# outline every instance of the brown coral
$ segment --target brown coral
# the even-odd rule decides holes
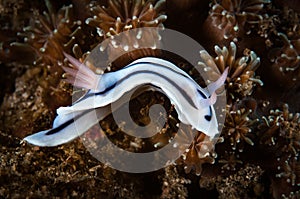
[[[239,31],[244,28],[245,25],[250,25],[257,24],[264,18],[260,14],[265,4],[270,3],[270,0],[253,0],[249,1],[243,0],[215,0],[212,4],[209,17],[212,18],[213,25],[225,34],[223,34],[224,39],[233,39],[237,37]]]
[[[234,151],[229,152],[225,151],[225,155],[217,162],[224,165],[221,168],[223,173],[224,172],[230,170],[235,171],[238,165],[244,164],[243,163],[242,161],[237,158],[239,158],[238,155],[236,155]]]
[[[162,22],[164,22],[167,17],[163,13],[163,8],[165,4],[165,0],[158,0],[160,1],[152,0],[123,0],[125,1],[117,0],[109,0],[107,7],[100,5],[95,2],[90,5],[90,10],[94,17],[86,19],[87,24],[96,28],[99,35],[101,37],[103,36],[108,37],[119,34],[121,32],[132,29],[144,27],[157,27],[162,26]]]
[[[71,52],[74,44],[82,42],[81,37],[79,40],[77,36],[82,36],[81,27],[80,28],[81,22],[74,19],[72,11],[73,7],[72,4],[68,6],[64,6],[56,13],[50,3],[47,3],[48,8],[48,12],[44,12],[42,16],[37,10],[34,10],[32,19],[29,26],[23,28],[23,31],[18,33],[19,36],[23,38],[24,42],[18,42],[12,43],[12,46],[17,46],[21,48],[29,48],[33,50],[36,57],[35,64],[43,63],[44,64],[57,64],[57,61],[62,61],[64,57],[62,52],[64,51]]]
[[[299,154],[300,148],[300,114],[298,113],[293,114],[289,112],[289,108],[287,104],[283,104],[283,110],[276,109],[270,111],[270,115],[266,117],[263,115],[263,123],[258,127],[261,129],[266,129],[261,136],[261,142],[265,144],[272,145],[278,145],[279,149],[280,149],[277,153],[280,155],[284,153],[287,153],[292,156],[296,158]]]
[[[292,186],[300,186],[300,162],[298,157],[293,157],[295,158],[289,158],[288,160],[284,161],[282,168],[283,171],[282,172],[277,174],[276,177],[280,178],[284,178],[289,184],[290,182]]]
[[[299,65],[300,67],[300,25],[299,27],[300,19],[300,15],[295,10],[285,7],[281,8],[270,10],[267,16],[260,22],[257,33],[262,37],[265,38],[265,45],[267,48],[266,54],[269,62],[263,70],[264,74],[268,74],[266,80],[270,82],[275,83],[280,87],[286,89],[292,89],[299,86],[298,80],[300,76]]]
[[[260,142],[266,146],[268,146],[264,149],[270,151],[274,159],[277,159],[277,169],[274,169],[276,174],[277,179],[272,179],[281,183],[289,183],[288,189],[283,190],[279,191],[279,194],[288,194],[286,193],[294,194],[293,190],[297,189],[297,185],[299,188],[300,176],[299,170],[300,166],[299,162],[300,140],[300,113],[290,113],[288,105],[284,104],[282,109],[271,110],[269,116],[262,118],[263,123],[258,126],[260,130],[259,137],[260,135]]]
[[[37,3],[34,0],[26,3],[22,0],[21,1],[15,0],[4,0],[0,2],[0,58],[0,62],[10,63],[16,60],[20,60],[24,63],[32,63],[33,57],[30,50],[26,51],[22,50],[21,52],[17,49],[10,46],[10,42],[16,41],[17,37],[17,32],[21,30],[31,17],[32,13],[31,8]]]
[[[163,23],[167,17],[164,13],[165,0],[134,0],[116,1],[110,0],[107,7],[103,6],[96,2],[90,4],[90,10],[93,16],[93,17],[87,19],[86,23],[92,27],[96,28],[98,35],[98,40],[102,40],[104,38],[108,38],[111,40],[106,40],[101,43],[100,51],[108,50],[109,60],[109,64],[117,59],[116,58],[124,54],[127,54],[127,60],[133,60],[145,56],[154,55],[156,54],[152,51],[160,47],[159,36],[158,30],[148,29],[144,27],[152,27],[163,28]],[[126,32],[131,29],[133,31]],[[121,63],[116,65],[122,65]],[[126,61],[121,61],[125,63]]]
[[[190,146],[183,155],[184,169],[186,173],[188,173],[192,170],[195,170],[196,175],[200,175],[202,172],[202,165],[207,163],[212,164],[214,164],[216,156],[216,154],[214,151],[214,147],[216,142],[221,142],[224,140],[217,138],[213,140],[208,139],[208,138],[205,134],[198,132],[198,135],[196,135],[191,145]],[[192,135],[188,135],[186,136],[190,136]],[[185,138],[180,138],[183,139]]]
[[[280,24],[278,24],[278,26],[281,25],[280,30],[284,31],[289,38],[294,39],[299,38],[300,36],[300,13],[293,9],[290,9],[284,6],[282,16],[281,18],[282,20]],[[282,25],[284,24],[285,26]]]
[[[235,43],[231,42],[229,47],[225,47],[221,48],[219,46],[215,46],[215,53],[218,55],[214,58],[212,57],[205,51],[200,51],[200,55],[204,62],[199,62],[199,64],[206,72],[209,78],[207,82],[214,81],[224,72],[225,68],[229,67],[228,78],[227,76],[226,84],[228,99],[228,103],[231,103],[232,100],[237,101],[243,98],[252,94],[254,87],[258,85],[262,86],[263,84],[261,80],[255,74],[255,72],[258,67],[260,63],[260,58],[252,51],[248,49],[244,49],[244,55],[241,57],[237,57],[237,48]]]
[[[224,126],[223,133],[222,135],[227,139],[229,139],[234,150],[235,148],[236,150],[237,144],[241,143],[243,145],[245,141],[248,144],[253,146],[255,144],[254,143],[250,137],[254,135],[250,132],[253,132],[253,125],[259,121],[256,119],[251,119],[250,115],[255,111],[249,108],[240,108],[236,106],[238,105],[230,105],[232,106],[228,106],[226,111],[227,115]],[[242,148],[239,150],[243,150]],[[240,142],[243,141],[242,143]]]
[[[281,38],[282,43],[283,41],[283,46],[280,48],[273,49],[273,50],[270,55],[271,57],[271,61],[274,62],[274,68],[276,65],[280,71],[284,73],[297,71],[299,69],[300,63],[300,57],[299,52],[300,49],[295,48],[291,40],[290,41],[286,35],[282,33],[278,33],[279,38]],[[296,81],[296,79],[293,80]]]
[[[286,43],[286,38],[282,38],[286,35],[291,41],[299,39],[300,35],[300,25],[299,27],[300,19],[300,14],[293,9],[291,9],[285,6],[279,6],[278,9],[273,10],[269,10],[269,12],[273,12],[265,15],[264,16],[263,20],[261,20],[258,27],[257,28],[258,32],[257,32],[261,37],[266,38],[266,44],[269,48],[270,47],[276,42],[275,40],[279,37],[283,43]],[[283,1],[280,3],[284,4],[288,1]],[[279,9],[283,11],[280,12]]]
[[[22,26],[24,25],[24,21],[26,21],[28,17],[27,13],[31,13],[30,12],[29,10],[31,5],[37,2],[34,1],[28,2],[28,4],[23,1],[25,0],[19,0],[21,1],[15,0],[2,0],[0,3],[0,17],[1,29],[6,29],[17,30]]]

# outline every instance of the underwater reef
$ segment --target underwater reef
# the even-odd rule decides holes
[[[0,0],[0,7],[0,147],[0,198],[221,198],[294,198],[300,198],[300,8],[300,1],[294,0],[120,0],[63,0],[59,1],[49,0]],[[226,118],[220,137],[213,141],[206,141],[204,133],[198,132],[192,143],[183,155],[173,164],[157,171],[141,174],[132,174],[115,170],[97,160],[88,152],[80,139],[57,147],[46,148],[30,145],[21,140],[26,136],[50,128],[55,117],[57,107],[71,105],[73,91],[72,86],[65,81],[63,66],[68,66],[63,51],[83,62],[91,50],[104,40],[125,31],[143,27],[163,27],[179,31],[191,37],[203,46],[206,51],[199,52],[199,66],[212,77],[218,78],[225,68],[229,66],[229,72],[225,84],[227,97]],[[177,114],[167,97],[156,91],[148,91],[131,100],[130,108],[134,122],[143,125],[149,124],[149,108],[154,104],[160,104],[164,106],[169,115],[168,122],[153,138],[144,140],[127,136],[115,122],[111,114],[89,130],[87,134],[97,139],[102,139],[96,133],[101,131],[119,146],[129,151],[138,152],[150,151],[166,145],[168,141],[176,132]],[[200,85],[205,83],[187,62],[176,56],[152,48],[128,53],[106,67],[105,71],[118,70],[137,58],[148,56],[166,57],[193,77]],[[122,46],[113,53],[118,53]],[[207,150],[200,150],[201,146]]]

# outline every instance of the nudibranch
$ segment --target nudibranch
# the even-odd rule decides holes
[[[96,121],[90,118],[96,111],[98,122],[111,113],[109,105],[117,101],[124,95],[138,86],[147,85],[151,85],[155,88],[160,90],[168,97],[178,113],[178,119],[183,123],[189,125],[210,137],[214,137],[218,132],[218,123],[214,108],[213,106],[217,99],[216,90],[223,85],[227,77],[227,68],[218,80],[208,85],[205,89],[201,87],[185,72],[172,63],[163,59],[152,57],[146,57],[136,60],[118,71],[101,74],[96,74],[86,66],[74,58],[69,55],[65,54],[66,57],[73,66],[73,68],[63,68],[69,74],[67,81],[78,87],[88,89],[88,92],[71,106],[65,107],[61,107],[57,109],[57,116],[54,121],[52,129],[42,131],[26,137],[24,140],[32,144],[40,146],[56,146],[71,141],[82,134],[94,125]]]

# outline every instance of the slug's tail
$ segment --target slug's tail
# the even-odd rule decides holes
[[[102,119],[110,113],[110,107],[106,106],[95,110],[94,109],[83,111],[77,112],[76,114],[58,115],[55,120],[52,129],[47,130],[39,132],[29,136],[25,137],[23,140],[31,144],[44,147],[51,147],[60,145],[68,142],[80,136],[84,133],[94,125],[100,120]]]
[[[72,65],[74,67],[62,67],[67,74],[66,75],[67,78],[66,81],[77,87],[94,90],[98,89],[97,88],[98,83],[99,79],[99,75],[96,74],[90,69],[82,63],[73,57],[68,54],[64,53],[64,55]]]

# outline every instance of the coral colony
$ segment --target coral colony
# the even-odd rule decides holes
[[[300,102],[300,2],[292,0],[211,0],[200,1],[190,0],[105,0],[101,1],[81,0],[60,0],[30,1],[2,0],[0,4],[0,73],[1,77],[0,138],[0,197],[9,198],[33,197],[54,198],[189,198],[300,198]],[[142,174],[123,173],[99,162],[87,152],[81,140],[77,139],[64,145],[50,148],[37,147],[20,141],[25,137],[37,132],[51,128],[58,107],[70,105],[73,93],[72,86],[65,81],[63,67],[70,67],[64,56],[63,51],[83,62],[92,49],[104,40],[125,31],[143,27],[164,27],[177,30],[192,37],[206,49],[198,53],[201,60],[198,64],[215,82],[228,66],[228,74],[225,84],[227,99],[225,124],[220,137],[215,140],[206,140],[204,132],[198,132],[192,143],[181,157],[172,165],[154,172]],[[145,125],[149,122],[148,111],[153,104],[160,104],[165,107],[168,117],[166,125],[151,139],[134,138],[125,134],[110,115],[99,122],[101,128],[95,124],[87,133],[90,139],[101,141],[101,136],[107,136],[118,146],[129,151],[140,152],[148,152],[165,146],[176,131],[176,125],[179,121],[176,110],[167,97],[161,93],[149,90],[130,101],[133,120],[140,125]],[[201,80],[191,69],[189,65],[174,55],[158,51],[154,48],[143,51],[131,52],[109,65],[104,71],[117,71],[136,59],[149,56],[168,59],[194,78],[197,83],[202,84]],[[184,135],[190,136],[191,132],[187,129]],[[125,49],[122,45],[119,50]]]

